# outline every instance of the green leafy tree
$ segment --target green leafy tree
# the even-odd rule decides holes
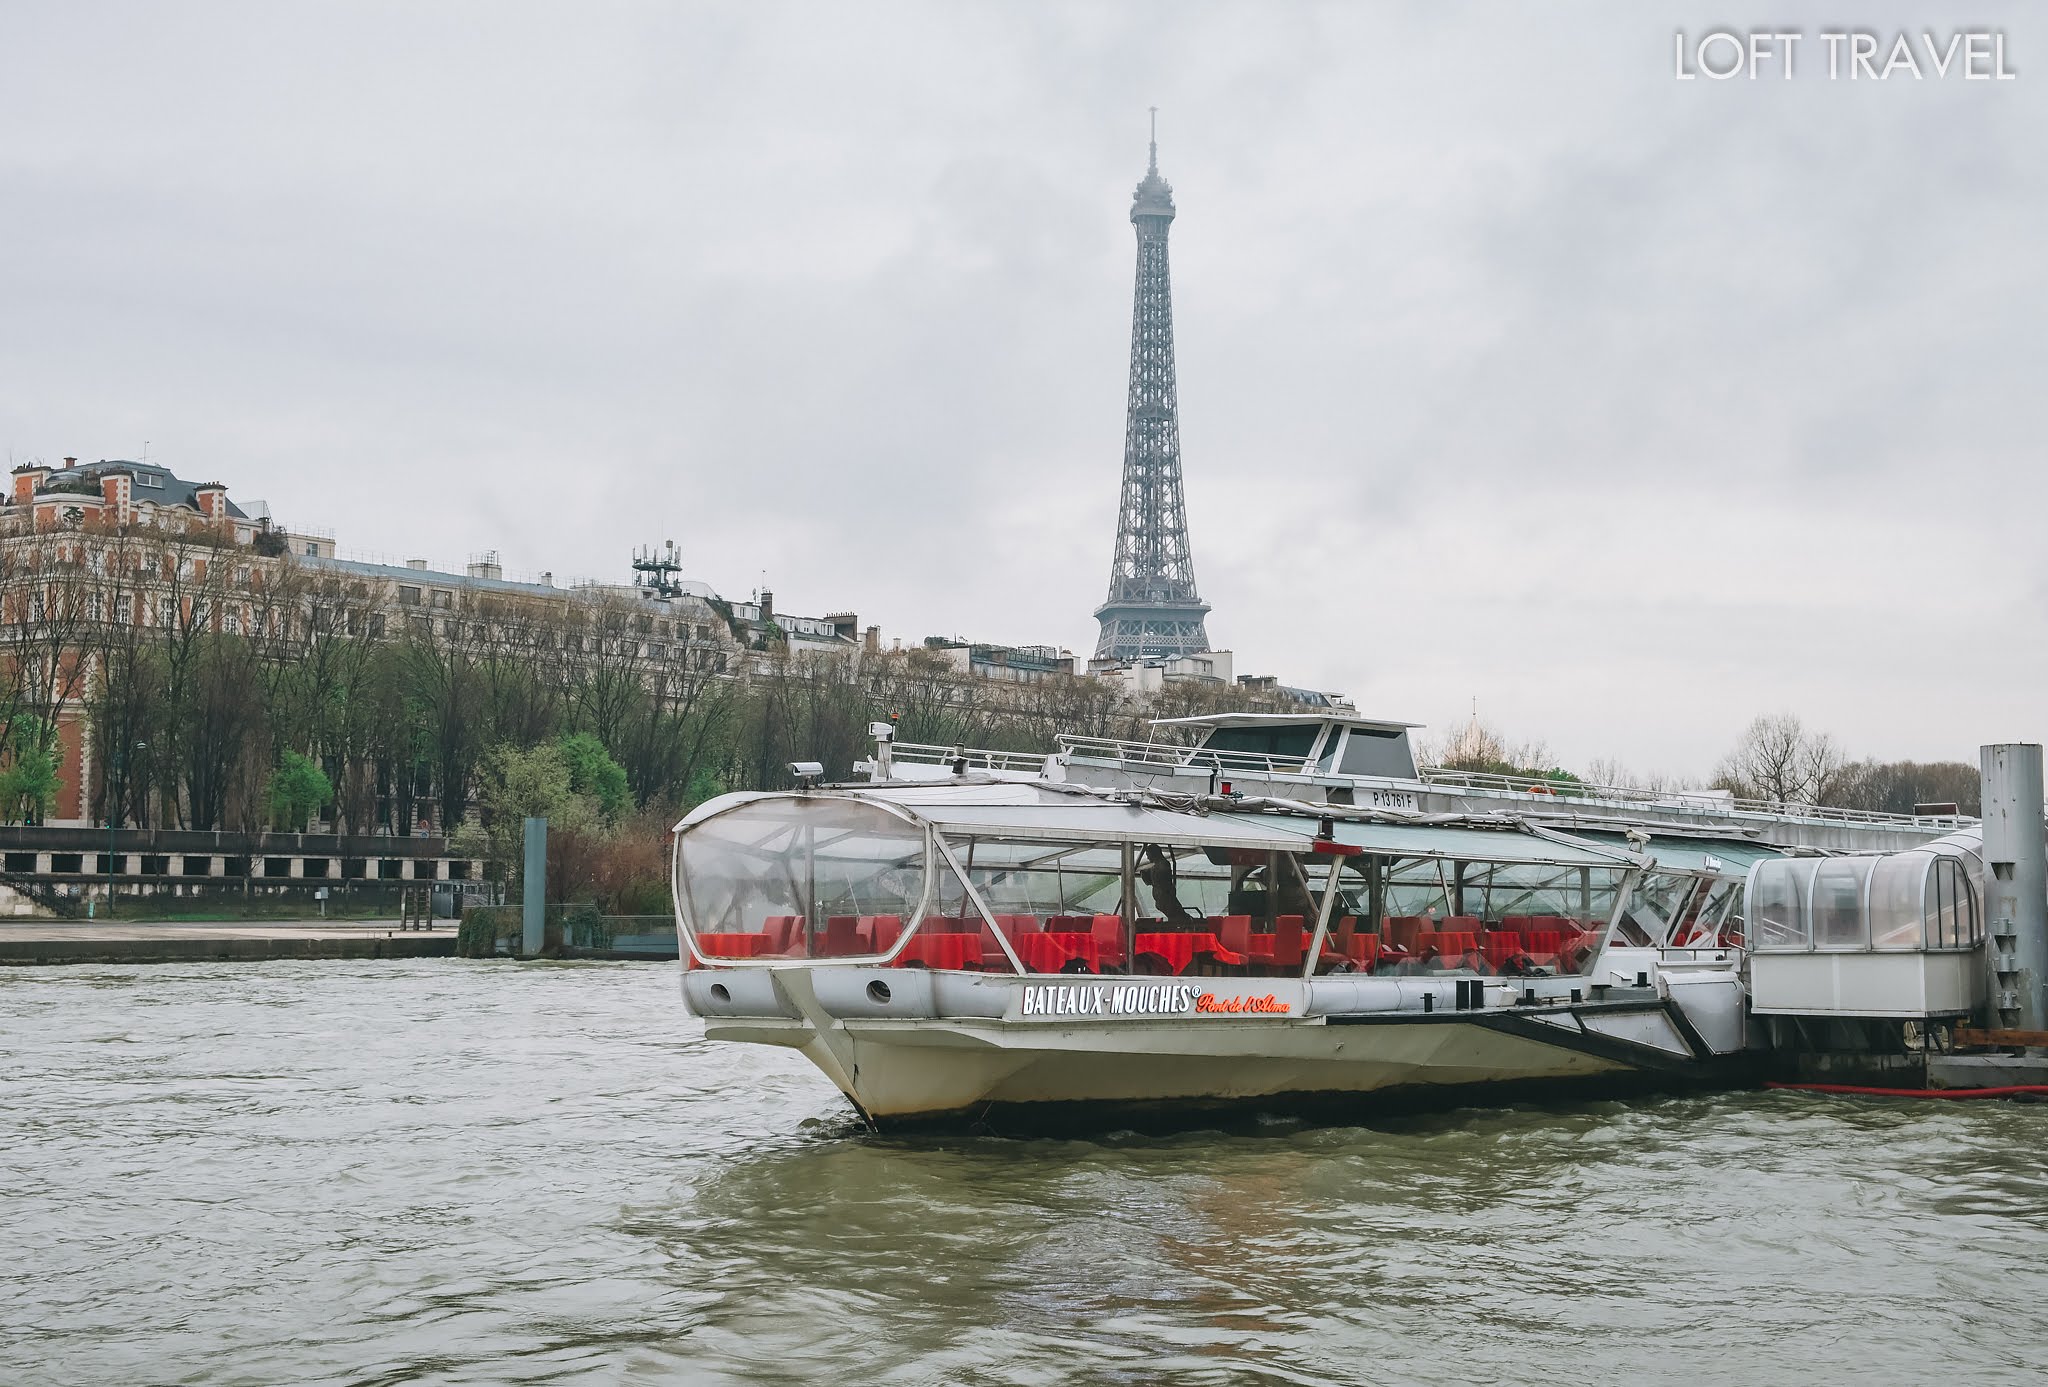
[[[288,749],[283,752],[279,765],[271,777],[266,798],[274,825],[290,831],[302,831],[313,813],[333,801],[333,789],[329,778],[321,768],[307,757]]]
[[[0,774],[0,814],[9,822],[39,823],[54,809],[59,782],[50,729],[39,719],[25,714],[17,717],[10,731],[7,766]]]
[[[564,735],[557,744],[556,749],[567,771],[569,791],[591,801],[599,818],[607,822],[615,821],[630,803],[627,774],[596,736],[587,731]]]

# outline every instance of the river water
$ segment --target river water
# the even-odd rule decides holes
[[[0,970],[0,1383],[1412,1383],[1565,1382],[2040,1383],[2048,1367],[2048,1107],[1744,1095],[1453,1114],[1346,1128],[1292,1126],[1092,1140],[871,1139],[807,1062],[776,1050],[708,1045],[679,1007],[674,966],[434,961]]]

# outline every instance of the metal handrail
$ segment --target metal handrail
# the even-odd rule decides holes
[[[1417,779],[1426,786],[1552,797],[1562,801],[1608,801],[1651,806],[1668,813],[1721,817],[1739,813],[1878,826],[1966,826],[1977,821],[1965,815],[1918,815],[1708,794],[1685,790],[1659,790],[1431,767],[1420,770]],[[1055,738],[1060,754],[1168,770],[1190,767],[1247,775],[1306,777],[1321,774],[1310,759],[1158,742],[1144,742],[1062,733]],[[1026,772],[1041,770],[1046,758],[1043,754],[898,742],[893,749],[897,759],[942,765],[964,754],[970,768]]]
[[[1779,817],[1793,816],[1848,823],[1958,826],[1976,822],[1966,815],[1914,815],[1785,801],[1706,794],[1695,790],[1659,790],[1431,767],[1421,770],[1420,779],[1429,785],[1551,795],[1561,799],[1598,799],[1650,804],[1661,809],[1705,814],[1758,813]]]
[[[1044,753],[1004,751],[948,745],[896,742],[891,745],[894,759],[923,764],[946,764],[964,756],[969,769],[1026,772],[1038,772],[1044,768],[1048,756]]]
[[[1190,766],[1245,773],[1301,775],[1312,773],[1312,764],[1308,758],[1155,742],[1137,742],[1118,739],[1059,734],[1056,739],[1062,753],[1168,768]]]

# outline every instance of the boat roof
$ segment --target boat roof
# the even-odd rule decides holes
[[[1713,837],[1668,835],[1652,832],[1648,843],[1637,850],[1657,868],[1669,872],[1712,873],[1743,873],[1757,860],[1785,855],[1783,849],[1766,843],[1734,837]],[[1591,841],[1603,844],[1626,843],[1625,835],[1609,831],[1588,830],[1582,835]]]
[[[1292,713],[1225,713],[1150,720],[1153,726],[1247,727],[1311,722],[1363,727],[1386,731],[1403,731],[1423,727],[1420,723],[1375,719],[1351,713],[1321,709],[1305,709]]]
[[[1061,841],[1086,841],[1309,853],[1318,840],[1323,816],[1309,813],[1193,810],[1130,795],[1116,797],[1043,783],[976,780],[943,784],[901,783],[799,792],[732,794],[701,804],[677,825],[679,831],[745,803],[803,797],[863,800],[884,804],[948,833]],[[1394,858],[1461,860],[1608,868],[1638,865],[1643,859],[1625,848],[1590,842],[1507,815],[1477,820],[1419,823],[1336,817],[1331,840]]]

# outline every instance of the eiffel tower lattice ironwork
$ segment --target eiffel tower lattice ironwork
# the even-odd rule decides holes
[[[1127,662],[1209,650],[1204,618],[1210,609],[1197,595],[1183,500],[1167,235],[1176,214],[1170,186],[1157,171],[1156,112],[1147,174],[1136,188],[1130,218],[1136,229],[1137,255],[1125,447],[1118,532],[1107,600],[1095,611],[1101,627],[1095,659]]]

